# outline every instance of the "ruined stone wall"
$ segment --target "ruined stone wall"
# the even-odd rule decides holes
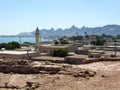
[[[26,60],[13,60],[15,61],[11,60],[6,60],[2,61],[1,59],[0,64],[0,72],[7,73],[12,73],[10,72],[14,73],[27,74],[35,74],[39,73],[44,74],[44,73],[48,74],[46,73],[51,74],[55,74],[60,71],[60,67],[58,66],[49,65],[45,66],[41,65],[37,66],[32,64],[33,62]]]

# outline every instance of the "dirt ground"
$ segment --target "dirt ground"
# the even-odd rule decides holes
[[[74,77],[71,75],[56,74],[52,75],[48,74],[11,74],[13,73],[8,74],[0,73],[0,90],[120,90],[120,61],[114,62],[110,62],[110,61],[108,62],[99,62],[87,64],[81,65],[72,65],[73,68],[83,68],[91,70],[96,71],[96,75],[93,77],[88,78],[78,77]],[[32,82],[33,88],[26,88],[31,85]],[[4,88],[5,86],[6,84],[6,88]],[[11,85],[12,88],[10,88]],[[14,85],[15,87],[15,88],[13,87]],[[9,87],[7,87],[8,85]]]

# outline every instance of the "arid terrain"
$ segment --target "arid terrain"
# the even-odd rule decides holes
[[[37,73],[39,74],[19,74],[11,72],[12,73],[0,73],[0,90],[120,90],[120,61],[113,62],[109,61],[107,62],[103,61],[105,62],[98,62],[87,64],[81,65],[77,65],[59,64],[53,64],[46,62],[46,64],[50,64],[54,66],[55,65],[60,66],[62,67],[60,71],[58,73],[54,74],[46,74],[48,73],[43,74]]]

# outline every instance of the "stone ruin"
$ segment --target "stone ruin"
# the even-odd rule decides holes
[[[67,75],[71,75],[75,77],[93,77],[96,73],[96,72],[89,70],[78,68],[74,68],[70,65],[65,65],[59,64],[59,65],[48,62],[40,62],[36,61],[24,60],[0,60],[0,72],[7,73],[11,73],[11,74],[15,73],[24,74],[60,74]]]
[[[43,63],[43,65],[40,63],[36,62],[36,63],[31,61],[25,60],[20,60],[12,61],[8,60],[10,61],[0,61],[0,72],[7,73],[12,73],[27,74],[35,74],[42,73],[55,74],[60,71],[60,67],[56,66],[49,66],[51,65],[47,66],[49,65],[45,66]]]
[[[10,74],[10,75],[15,74],[44,74],[42,75],[47,74],[47,75],[50,74],[64,75],[68,76],[69,75],[75,78],[79,78],[81,77],[87,79],[91,78],[89,77],[94,77],[96,74],[96,72],[91,70],[78,68],[75,68],[68,64],[57,64],[49,62],[32,61],[28,60],[0,60],[0,72]],[[25,81],[27,82],[23,84],[25,85],[23,85],[17,86],[19,85],[12,83],[11,85],[11,82],[5,82],[2,86],[1,84],[0,89],[4,88],[11,89],[28,90],[33,90],[40,87],[41,84],[40,83],[35,81],[36,82],[32,81]]]

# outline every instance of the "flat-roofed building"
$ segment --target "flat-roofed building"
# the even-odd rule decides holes
[[[14,51],[7,50],[3,51],[0,51],[0,59],[29,59],[36,56],[39,56],[39,52],[35,51],[28,51],[30,50],[22,51]]]

